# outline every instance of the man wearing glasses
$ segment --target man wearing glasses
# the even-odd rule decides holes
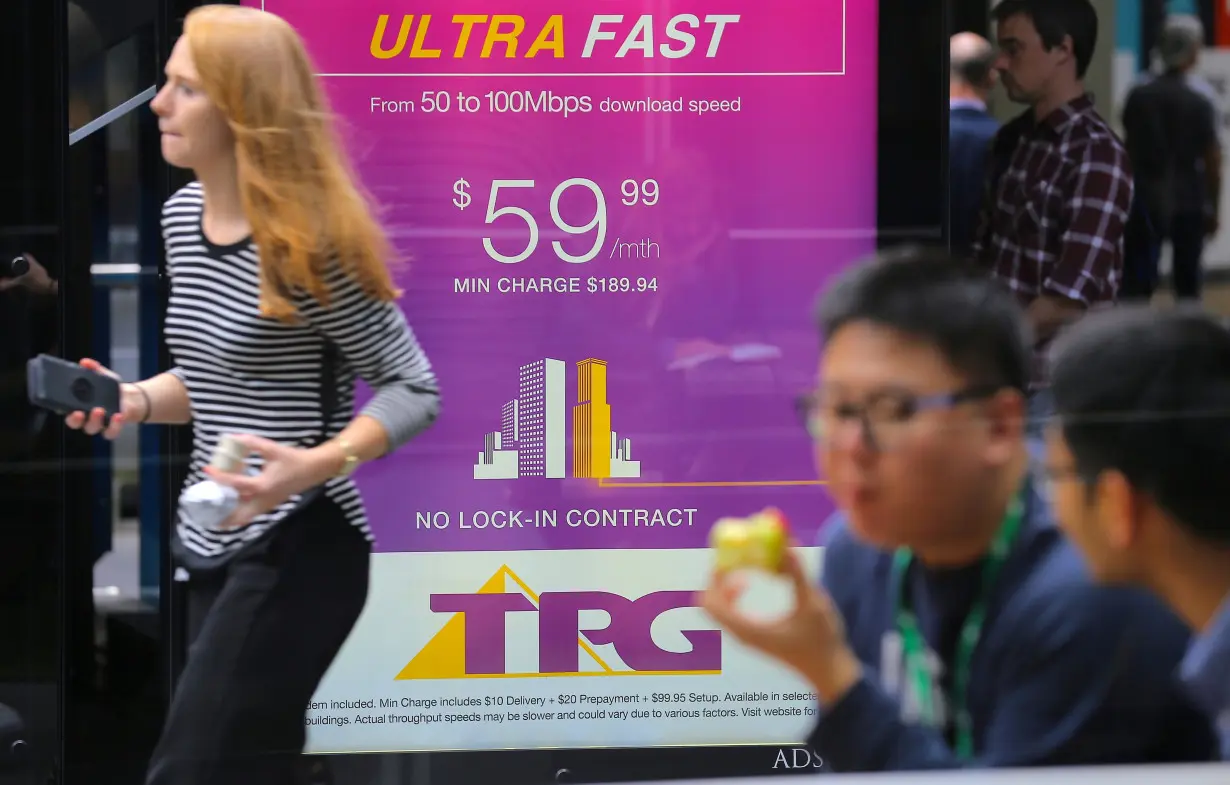
[[[1230,523],[1227,518],[1230,497],[1225,471],[1230,461],[1230,331],[1198,310],[1157,311],[1135,308],[1100,315],[1082,323],[1059,342],[1053,367],[1058,419],[1049,429],[1047,465],[1057,519],[1085,556],[1096,579],[1107,583],[1147,586],[1198,633],[1178,672],[1198,702],[1218,721],[1222,757],[1230,760]]]
[[[820,701],[820,719],[808,741],[831,768],[844,771],[1208,760],[1215,750],[1211,726],[1171,679],[1188,639],[1184,626],[1159,603],[1139,592],[1096,586],[1054,524],[1031,478],[1024,426],[1033,357],[1027,318],[1005,287],[942,256],[906,249],[853,269],[825,294],[818,317],[824,344],[817,389],[800,406],[816,445],[817,461],[841,512],[828,533],[821,589],[808,583],[793,556],[786,563],[797,593],[795,610],[775,621],[755,620],[737,610],[739,588],[732,576],[718,574],[704,596],[705,607],[732,635],[791,666],[810,682]]]

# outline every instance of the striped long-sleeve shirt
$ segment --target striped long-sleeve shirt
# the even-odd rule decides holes
[[[355,378],[362,378],[376,393],[361,412],[379,421],[388,433],[391,449],[399,446],[434,422],[439,406],[438,386],[428,360],[397,305],[372,300],[339,267],[327,280],[330,291],[327,308],[305,295],[296,301],[302,318],[291,325],[260,316],[259,254],[250,238],[226,247],[209,242],[202,229],[203,189],[194,182],[174,194],[164,206],[162,224],[171,288],[165,335],[177,366],[172,371],[184,384],[190,397],[194,439],[186,488],[201,480],[221,434],[252,434],[285,444],[303,447],[340,432],[354,416]],[[219,531],[195,526],[181,515],[177,532],[187,548],[206,557],[227,553],[258,537],[287,515],[300,500],[296,497],[239,530]],[[349,521],[372,537],[359,491],[350,477],[337,477],[327,482],[324,493],[341,507]],[[333,398],[331,415],[322,399],[322,385],[331,378]],[[336,357],[331,374],[325,374],[325,360],[331,350]]]

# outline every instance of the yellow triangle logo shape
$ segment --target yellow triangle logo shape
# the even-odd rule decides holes
[[[465,646],[466,638],[465,615],[456,612],[432,638],[396,676],[394,680],[457,679],[466,677]],[[508,570],[507,566],[502,566],[477,592],[481,594],[500,594],[505,592],[505,577]]]

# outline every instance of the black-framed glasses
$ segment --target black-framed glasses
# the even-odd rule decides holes
[[[901,431],[921,412],[949,410],[966,403],[986,400],[1001,390],[998,386],[978,385],[947,393],[920,395],[903,390],[882,390],[867,396],[860,402],[832,398],[821,391],[812,391],[799,396],[796,402],[796,408],[812,439],[819,443],[826,441],[839,428],[850,423],[858,423],[862,436],[870,448],[877,451],[891,449]]]

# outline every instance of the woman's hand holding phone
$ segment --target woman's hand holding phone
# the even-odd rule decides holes
[[[121,411],[107,422],[102,408],[96,408],[89,412],[79,411],[71,413],[65,417],[66,426],[75,430],[80,430],[89,435],[101,435],[110,440],[118,436],[128,422],[141,422],[149,416],[146,410],[147,399],[132,384],[121,384],[120,389]],[[119,376],[93,359],[85,358],[78,361],[82,368],[119,380]]]

